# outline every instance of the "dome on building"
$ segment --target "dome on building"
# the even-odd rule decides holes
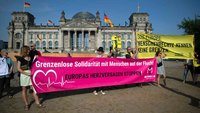
[[[73,19],[82,19],[91,20],[95,20],[95,16],[92,14],[88,12],[79,12],[75,14],[72,18]]]

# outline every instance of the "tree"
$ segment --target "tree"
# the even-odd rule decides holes
[[[178,28],[180,29],[184,29],[184,31],[185,33],[190,35],[194,35],[195,45],[195,50],[200,56],[200,16],[196,16],[195,14],[195,19],[193,19],[187,18],[189,19],[184,18],[181,23],[182,24],[178,24]]]

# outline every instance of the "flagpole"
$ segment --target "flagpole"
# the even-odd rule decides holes
[[[25,5],[25,0],[23,0],[23,12],[25,12],[25,8],[24,3]]]

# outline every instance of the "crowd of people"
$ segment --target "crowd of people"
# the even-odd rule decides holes
[[[24,110],[28,110],[30,109],[30,105],[28,97],[28,90],[34,90],[34,88],[32,88],[32,83],[30,77],[31,73],[30,71],[32,63],[33,65],[34,60],[37,56],[41,56],[41,54],[37,49],[36,51],[36,46],[37,45],[33,44],[29,47],[30,46],[24,46],[22,47],[20,52],[20,56],[17,57],[17,69],[20,74],[19,73],[20,81],[20,85],[22,88],[22,97],[24,104]],[[6,91],[9,98],[13,97],[12,91],[10,89],[10,81],[13,77],[14,76],[13,69],[14,64],[11,58],[8,57],[8,51],[4,49],[1,50],[0,61],[0,98],[2,97],[3,91]],[[165,68],[164,64],[163,59],[166,55],[166,54],[160,51],[157,51],[155,55],[157,62],[157,83],[156,83],[158,87],[161,87],[160,83],[160,79],[162,75],[163,77],[163,82],[165,87],[166,85],[166,77]],[[183,81],[185,84],[187,77],[188,73],[190,70],[192,77],[193,81],[196,82],[197,80],[197,76],[195,76],[195,72],[197,72],[198,68],[194,71],[193,63],[191,59],[188,59],[184,65],[185,66],[183,76]],[[111,47],[110,46],[110,51],[106,57],[104,54],[104,48],[100,46],[97,50],[97,58],[107,57],[110,58],[117,58],[117,52]],[[125,57],[128,59],[137,59],[137,50],[133,50],[131,47],[127,47],[127,52],[126,50]],[[94,88],[93,94],[98,96],[99,92],[103,95],[105,95],[105,87],[96,87],[98,88]],[[31,92],[35,100],[36,105],[40,108],[46,107],[42,104],[41,104],[38,96],[35,92]],[[67,53],[67,57],[70,58],[72,57],[70,53]],[[142,86],[142,83],[138,84],[136,84]],[[198,58],[200,56],[196,55],[197,59]]]

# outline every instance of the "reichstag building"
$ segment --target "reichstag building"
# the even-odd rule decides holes
[[[149,21],[149,17],[148,13],[142,13],[140,12],[132,13],[129,18],[129,24],[121,25],[115,25],[111,28],[110,26],[106,25],[102,25],[100,17],[100,13],[97,11],[95,15],[89,12],[79,12],[74,15],[71,19],[66,17],[64,11],[62,11],[59,21],[59,25],[51,24],[42,25],[42,24],[38,25],[34,23],[35,16],[28,12],[12,12],[12,19],[9,24],[8,31],[9,40],[8,41],[8,48],[12,50],[18,50],[24,45],[29,45],[32,43],[36,44],[37,49],[44,51],[45,49],[51,52],[71,51],[74,52],[93,52],[100,46],[104,47],[106,51],[108,51],[112,41],[111,39],[112,35],[120,35],[122,40],[122,50],[125,50],[129,46],[133,48],[135,47],[135,32],[138,31],[148,33],[152,33],[152,25]]]

